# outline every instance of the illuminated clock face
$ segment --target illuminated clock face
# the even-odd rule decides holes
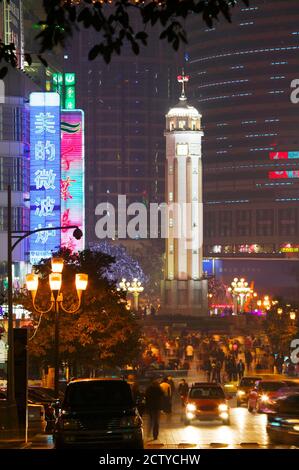
[[[188,154],[188,144],[177,144],[176,151],[177,156],[187,156]]]

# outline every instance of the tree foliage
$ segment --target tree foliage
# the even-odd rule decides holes
[[[175,50],[179,49],[181,43],[187,43],[187,34],[183,24],[185,19],[190,15],[198,15],[207,27],[212,27],[222,16],[226,21],[231,22],[232,8],[237,4],[238,0],[105,0],[95,1],[91,0],[42,0],[45,12],[45,19],[39,22],[41,30],[37,37],[40,42],[40,54],[38,58],[46,65],[42,54],[52,50],[58,46],[65,47],[67,40],[71,38],[81,25],[85,28],[93,29],[97,33],[98,41],[89,51],[88,56],[91,61],[100,55],[108,64],[115,54],[120,55],[125,44],[129,43],[134,54],[139,54],[141,46],[146,46],[149,38],[149,29],[159,25],[161,30],[159,39],[166,40]],[[3,60],[15,66],[16,62],[14,45],[6,46],[1,42],[0,47],[0,62]],[[242,4],[249,5],[249,0],[239,0]],[[4,66],[0,71],[2,75],[8,71]],[[27,53],[26,58],[27,62],[31,63],[31,57]],[[132,17],[140,19],[138,27]]]
[[[104,367],[121,367],[129,363],[133,363],[138,357],[140,345],[140,333],[139,328],[131,314],[126,308],[126,301],[123,294],[118,292],[115,285],[102,275],[114,259],[103,253],[86,250],[73,255],[67,250],[63,250],[58,254],[65,259],[62,289],[65,304],[68,309],[73,309],[77,302],[74,280],[76,272],[87,273],[89,277],[88,286],[82,307],[78,313],[71,314],[60,311],[60,351],[61,361],[68,363],[74,371],[83,370],[98,369]],[[54,327],[55,315],[52,311],[43,315],[39,324],[40,316],[37,312],[33,313],[34,322],[37,329],[32,335],[33,339],[29,343],[29,353],[34,362],[40,365],[54,365]],[[48,283],[48,275],[51,271],[50,260],[45,260],[34,268],[41,278],[36,303],[43,309],[49,308],[50,294]],[[24,294],[21,300],[25,307],[30,309],[31,301],[28,294]]]
[[[290,320],[290,316],[286,311],[281,314],[277,314],[277,308],[273,308],[267,312],[267,316],[264,323],[264,330],[270,342],[272,351],[276,353],[282,353],[288,355],[290,351],[290,344],[292,339],[296,338],[298,332],[298,328],[295,323]]]

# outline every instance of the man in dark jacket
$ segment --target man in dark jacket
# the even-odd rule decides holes
[[[146,398],[146,409],[149,415],[149,433],[152,432],[154,440],[158,439],[159,431],[160,412],[163,406],[164,394],[162,390],[158,381],[154,380],[149,386],[146,390],[145,394]]]

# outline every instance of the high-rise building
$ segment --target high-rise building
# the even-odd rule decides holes
[[[291,82],[298,77],[299,30],[298,25],[299,13],[297,0],[278,0],[271,2],[256,0],[248,8],[241,2],[233,9],[232,24],[222,20],[211,29],[198,26],[198,19],[191,19],[189,25],[189,45],[185,53],[186,68],[191,77],[189,90],[190,98],[204,115],[203,163],[204,167],[204,240],[206,256],[235,257],[283,257],[299,254],[298,236],[299,232],[299,159],[298,114],[299,104],[292,103],[290,96],[292,91]]]
[[[29,191],[30,187],[29,174],[30,150],[29,127],[29,94],[37,89],[33,82],[21,71],[10,68],[4,80],[4,95],[0,107],[0,261],[1,265],[0,280],[5,281],[7,274],[6,268],[7,260],[7,188],[11,184],[12,194],[12,214],[13,230],[29,230]],[[13,252],[14,270],[14,282],[20,280],[25,263],[29,261],[28,241],[24,239]]]
[[[162,283],[162,309],[163,313],[194,315],[206,315],[208,311],[207,300],[207,280],[202,280],[203,268],[203,255],[202,251],[203,229],[202,174],[202,157],[201,142],[203,134],[201,127],[201,116],[196,108],[188,104],[184,88],[185,83],[189,77],[184,75],[178,76],[178,81],[182,83],[182,92],[178,103],[167,112],[166,119],[166,180],[167,226],[165,273],[165,279]]]
[[[74,38],[72,45],[65,54],[65,71],[76,72],[77,107],[84,109],[86,122],[85,146],[86,152],[86,232],[87,242],[96,242],[95,227],[97,219],[95,209],[98,204],[106,201],[113,204],[117,211],[118,194],[125,194],[128,202],[159,202],[164,200],[164,182],[165,145],[163,136],[164,128],[164,116],[176,86],[175,79],[177,74],[176,57],[162,41],[153,41],[136,56],[132,53],[129,45],[124,48],[120,57],[114,57],[108,66],[101,57],[93,61],[88,61],[88,51],[97,41],[97,34],[91,31],[81,31]]]

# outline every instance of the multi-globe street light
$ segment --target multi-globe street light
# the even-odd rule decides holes
[[[240,279],[236,277],[231,283],[231,287],[228,288],[228,291],[232,294],[234,302],[234,315],[237,315],[239,311],[239,304],[240,306],[240,310],[242,313],[246,299],[253,294],[253,291],[244,278]]]
[[[139,305],[138,301],[140,293],[144,291],[144,286],[143,288],[142,284],[140,280],[139,282],[137,278],[135,278],[130,282],[123,278],[121,282],[119,282],[119,286],[117,289],[118,291],[123,290],[121,291],[126,291],[133,294],[134,304],[134,311],[138,312]]]
[[[63,295],[61,291],[62,279],[62,274],[64,263],[62,258],[52,258],[52,271],[49,275],[49,281],[51,293],[50,304],[49,308],[44,310],[37,305],[36,300],[39,279],[37,274],[33,273],[27,274],[26,279],[27,290],[31,292],[33,309],[38,313],[42,315],[54,310],[55,314],[55,337],[54,344],[55,342],[54,367],[54,388],[56,397],[59,397],[59,371],[60,365],[59,342],[59,318],[60,310],[66,313],[72,314],[78,312],[81,306],[82,300],[82,293],[86,290],[88,282],[88,275],[83,273],[76,274],[75,279],[75,284],[78,298],[78,302],[74,308],[68,310],[63,303]]]
[[[65,230],[74,229],[73,236],[79,240],[83,235],[81,230],[77,225],[73,225],[54,227],[48,227],[31,230],[13,230],[12,223],[12,192],[11,185],[8,185],[7,190],[7,278],[8,282],[7,289],[7,302],[8,306],[7,325],[7,345],[8,349],[7,362],[7,398],[6,403],[7,423],[7,429],[15,434],[17,433],[18,427],[18,422],[16,401],[15,392],[15,379],[14,356],[14,336],[13,313],[13,274],[12,270],[13,260],[13,252],[20,242],[32,235],[39,232],[43,232],[53,230]]]

